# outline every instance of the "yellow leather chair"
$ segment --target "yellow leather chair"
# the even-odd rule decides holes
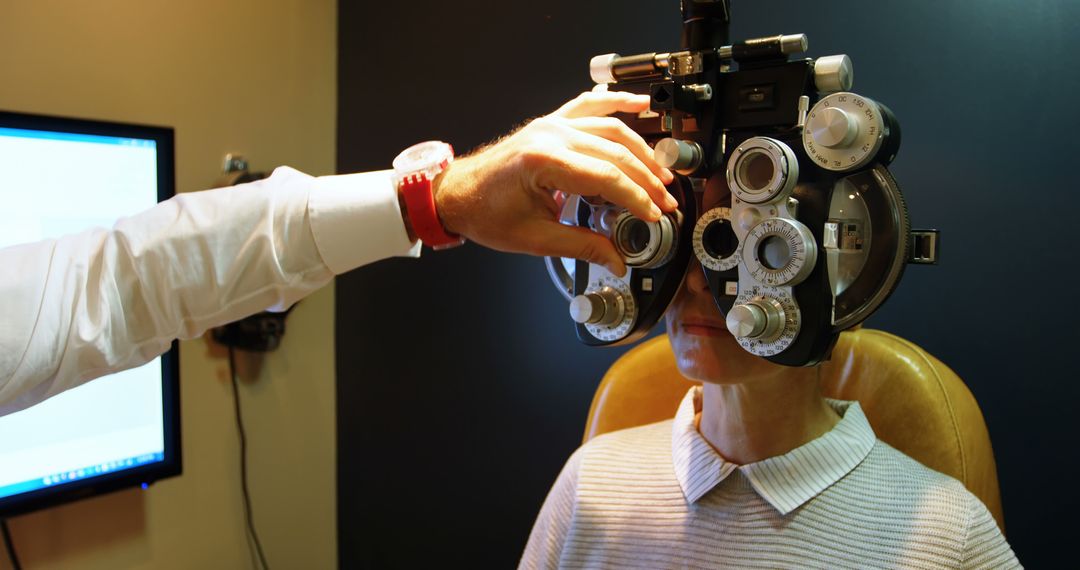
[[[829,361],[823,365],[822,378],[825,395],[832,398],[859,401],[878,437],[923,464],[958,479],[986,505],[1004,532],[1004,526],[996,467],[985,421],[973,396],[959,377],[946,365],[914,344],[894,335],[879,330],[859,329],[842,333]],[[603,433],[673,418],[680,401],[692,384],[678,372],[671,346],[665,334],[633,348],[617,360],[605,375],[594,397],[586,427],[584,441]]]

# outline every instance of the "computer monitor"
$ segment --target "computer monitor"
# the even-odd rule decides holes
[[[0,417],[0,518],[131,486],[145,485],[181,473],[177,344],[170,351],[146,365],[95,380],[28,409]],[[54,238],[98,226],[111,227],[117,219],[149,208],[174,194],[174,144],[173,129],[0,112],[0,247]]]

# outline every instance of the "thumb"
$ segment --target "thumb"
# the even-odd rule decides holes
[[[530,229],[535,239],[534,254],[548,256],[572,258],[603,265],[616,276],[623,276],[626,271],[625,263],[609,239],[605,236],[589,229],[546,220],[537,223]]]

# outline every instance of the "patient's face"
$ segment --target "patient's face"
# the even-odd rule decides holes
[[[701,267],[695,258],[690,264],[686,278],[665,315],[669,339],[673,347],[679,369],[684,376],[697,381],[725,384],[749,382],[758,376],[774,373],[778,367],[766,360],[752,355],[741,348],[726,327],[725,318],[718,308],[710,292]],[[729,203],[729,193],[725,185],[709,185],[702,199],[702,212]]]

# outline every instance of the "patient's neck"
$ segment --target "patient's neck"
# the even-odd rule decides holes
[[[816,368],[793,368],[769,377],[755,379],[752,383],[724,385],[705,382],[703,389],[703,398],[699,426],[700,433],[727,461],[742,465],[784,454],[823,435],[839,421],[839,417],[822,397]]]

